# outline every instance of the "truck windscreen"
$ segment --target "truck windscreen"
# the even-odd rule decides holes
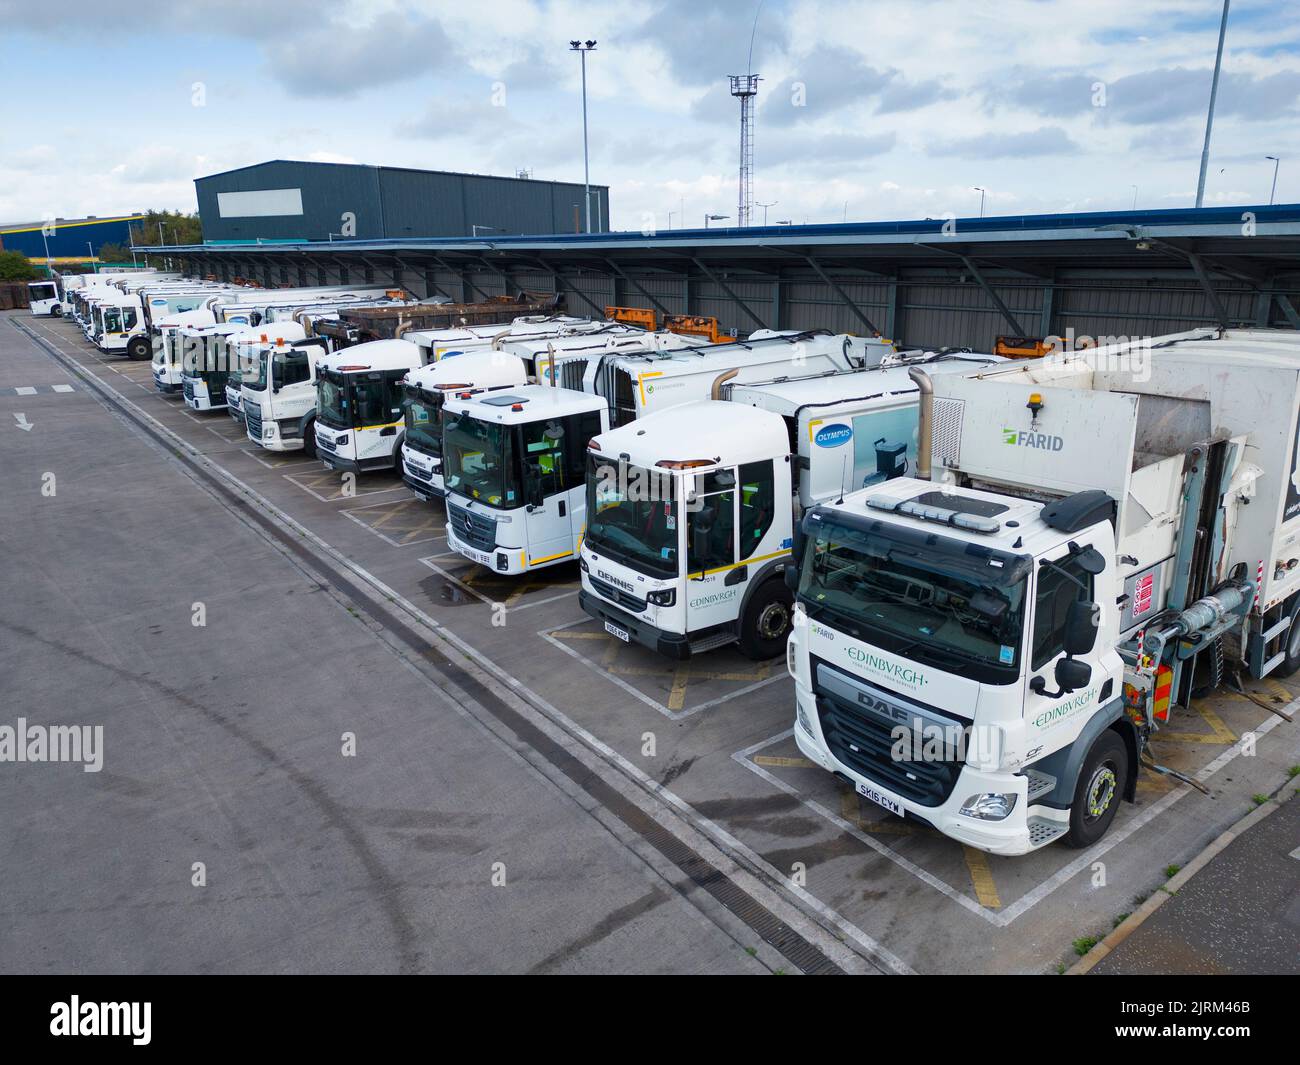
[[[448,415],[444,412],[443,448],[445,484],[448,490],[497,508],[511,509],[523,505],[516,428],[488,423],[466,414]]]
[[[426,394],[421,394],[411,387],[403,403],[405,420],[406,442],[412,447],[429,455],[440,456],[442,452],[441,422],[438,403]]]
[[[799,599],[812,619],[883,649],[984,683],[1009,684],[1019,678],[1029,558],[873,519],[859,521],[818,510],[806,524],[807,535],[801,569]]]
[[[674,479],[670,474],[634,466],[589,453],[586,482],[588,524],[585,536],[590,547],[633,569],[655,577],[668,578],[678,575],[678,511]]]

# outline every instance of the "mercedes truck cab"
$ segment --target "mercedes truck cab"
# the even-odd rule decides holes
[[[404,380],[409,372],[422,366],[422,348],[402,338],[362,343],[318,358],[315,366],[317,397],[314,424],[304,431],[313,431],[317,455],[329,468],[355,473],[378,470],[400,470],[403,417]]]
[[[587,442],[608,427],[608,408],[601,397],[551,386],[535,384],[448,397],[443,405],[443,470],[447,504],[447,539],[453,550],[497,572],[515,574],[573,559],[586,522],[585,467]]]
[[[404,396],[403,405],[405,430],[401,447],[403,479],[416,496],[426,501],[439,500],[445,495],[442,467],[442,407],[447,395],[466,395],[478,391],[528,384],[528,374],[524,361],[513,355],[490,349],[468,351],[409,372],[403,383]]]

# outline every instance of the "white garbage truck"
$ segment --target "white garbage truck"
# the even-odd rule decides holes
[[[514,574],[575,559],[585,526],[586,504],[585,472],[573,478],[571,469],[585,470],[587,444],[593,436],[651,413],[708,396],[720,380],[770,379],[780,366],[793,375],[851,369],[881,358],[886,349],[878,340],[820,333],[778,333],[763,331],[740,343],[682,344],[695,339],[673,334],[633,352],[560,353],[537,359],[537,374],[561,395],[542,405],[539,393],[520,393],[520,410],[505,402],[509,393],[447,397],[444,404],[444,453],[442,457],[448,519],[447,538],[451,549],[500,572]],[[504,491],[487,491],[470,472],[481,462],[474,443],[481,438],[490,447],[494,462],[500,462]],[[563,403],[568,422],[557,424],[556,403]],[[561,550],[559,528],[569,529],[568,545]],[[453,418],[459,428],[454,440],[449,427]],[[541,513],[555,520],[544,522],[533,516]],[[531,537],[544,536],[545,546]]]
[[[370,341],[336,351],[316,365],[317,401],[314,438],[319,456],[327,466],[350,472],[391,469],[401,472],[405,431],[402,403],[406,396],[403,381],[407,373],[434,361],[454,360],[479,350],[496,349],[502,356],[533,360],[538,351],[546,351],[549,345],[603,344],[616,337],[653,337],[640,329],[609,322],[593,322],[560,316],[543,319],[522,318],[507,326],[497,326],[495,335],[478,334],[478,328],[405,333],[400,339]],[[459,334],[452,341],[447,334]]]
[[[593,329],[566,329],[557,336],[517,331],[499,334],[488,345],[457,351],[443,349],[440,360],[412,373],[407,385],[406,424],[402,446],[404,478],[416,495],[427,500],[444,496],[441,441],[441,407],[448,394],[463,400],[476,391],[502,386],[572,380],[580,389],[589,365],[613,355],[701,347],[707,342],[698,338],[644,330],[615,323],[592,322]]]
[[[1157,340],[941,377],[913,369],[922,393],[917,475],[890,480],[814,507],[804,517],[799,558],[787,573],[798,598],[787,658],[796,693],[794,737],[804,755],[885,809],[988,852],[1016,856],[1058,840],[1084,848],[1104,836],[1122,800],[1134,801],[1138,765],[1179,776],[1149,761],[1148,739],[1193,697],[1235,677],[1285,676],[1300,668],[1300,477],[1296,432],[1300,403],[1300,335],[1290,331],[1202,330]]]
[[[891,356],[878,367],[741,383],[719,382],[714,398],[664,410],[602,435],[590,443],[587,470],[587,530],[580,549],[581,607],[612,634],[679,660],[736,641],[745,655],[760,660],[782,654],[790,627],[793,597],[783,578],[795,527],[806,507],[866,485],[883,483],[916,470],[918,388],[909,376],[908,365],[923,365],[934,374],[962,371],[1003,360],[962,352]]]
[[[27,286],[27,291],[29,311],[32,316],[45,317],[60,317],[63,312],[63,304],[59,294],[58,282],[53,278],[30,282]]]

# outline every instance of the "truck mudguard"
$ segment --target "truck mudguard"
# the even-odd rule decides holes
[[[1132,802],[1135,796],[1137,769],[1137,738],[1134,728],[1125,715],[1122,695],[1103,705],[1087,722],[1074,742],[1030,766],[1055,777],[1057,783],[1053,791],[1038,801],[1045,805],[1058,809],[1067,809],[1071,805],[1082,763],[1099,735],[1117,721],[1122,721],[1123,727],[1119,730],[1129,751],[1132,771],[1125,792],[1125,799]]]

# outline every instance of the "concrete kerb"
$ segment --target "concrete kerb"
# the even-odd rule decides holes
[[[1167,901],[1171,898],[1237,838],[1272,814],[1285,800],[1270,798],[1216,838],[1174,876],[1159,888],[1135,911],[1069,969],[1063,975],[1085,975],[1122,943]]]

